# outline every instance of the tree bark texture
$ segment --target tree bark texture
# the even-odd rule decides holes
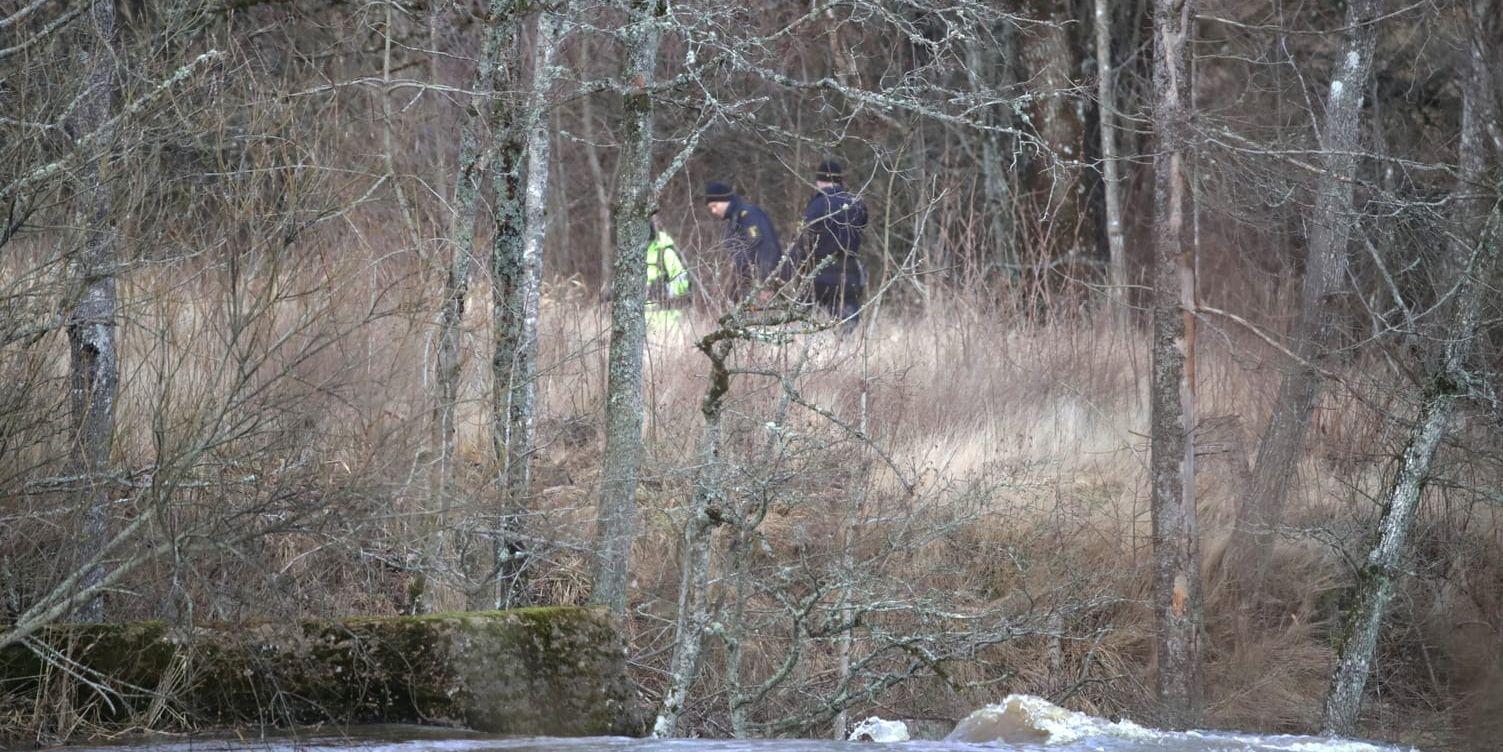
[[[1158,139],[1155,161],[1155,216],[1151,409],[1151,505],[1154,569],[1153,601],[1156,619],[1157,691],[1167,724],[1183,728],[1197,723],[1201,709],[1200,655],[1201,609],[1198,532],[1196,519],[1193,432],[1195,408],[1193,342],[1194,281],[1192,247],[1186,237],[1187,186],[1184,171],[1189,130],[1189,89],[1186,47],[1191,15],[1191,0],[1156,0],[1154,12],[1155,51],[1153,120]]]
[[[532,78],[527,103],[505,147],[500,168],[493,174],[497,204],[496,233],[492,256],[492,323],[493,329],[491,434],[498,468],[497,489],[503,502],[494,549],[494,578],[491,608],[508,608],[526,604],[524,532],[521,528],[530,494],[530,462],[535,446],[535,426],[539,304],[543,255],[547,229],[547,205],[552,134],[544,114],[554,80],[553,65],[561,34],[565,5],[537,13]],[[518,170],[518,138],[525,142],[525,170]]]
[[[598,520],[598,555],[592,600],[622,614],[626,609],[631,546],[634,536],[635,499],[642,448],[643,404],[643,351],[645,340],[646,252],[650,231],[653,104],[647,88],[652,84],[661,34],[658,24],[667,5],[649,0],[629,0],[626,8],[632,21],[622,32],[625,43],[621,80],[623,87],[622,149],[618,159],[612,202],[615,243],[605,425],[606,430]]]
[[[1348,262],[1346,251],[1353,223],[1353,177],[1357,164],[1363,92],[1371,71],[1377,18],[1383,7],[1382,0],[1352,0],[1346,8],[1343,49],[1325,101],[1326,120],[1319,137],[1325,169],[1317,180],[1314,213],[1310,218],[1307,258],[1299,308],[1290,338],[1290,347],[1298,359],[1284,372],[1272,415],[1259,443],[1251,488],[1247,489],[1238,510],[1239,550],[1232,563],[1254,589],[1266,565],[1274,528],[1279,524],[1290,484],[1302,453],[1308,425],[1322,387],[1318,364],[1328,357],[1336,339],[1335,304],[1346,281]]]
[[[85,478],[78,502],[84,518],[79,558],[86,559],[105,544],[113,485],[108,479],[113,430],[113,415],[119,383],[120,364],[116,338],[118,245],[112,222],[112,196],[106,173],[114,133],[101,133],[95,138],[94,155],[80,167],[78,218],[84,233],[83,246],[76,262],[77,291],[67,322],[70,357],[70,404],[73,430],[72,459],[74,473]],[[113,110],[116,91],[115,8],[113,0],[94,0],[86,17],[89,26],[81,55],[89,88],[79,104],[74,125],[76,135],[92,134],[106,126]],[[105,615],[103,599],[93,596],[78,609],[77,616],[82,621],[101,621]],[[103,566],[92,565],[79,585],[86,590],[104,578]]]
[[[462,126],[448,236],[450,258],[440,305],[435,360],[435,394],[432,458],[432,509],[437,515],[427,550],[428,565],[433,565],[441,554],[452,501],[452,474],[455,445],[455,418],[460,380],[460,354],[463,323],[475,243],[475,223],[481,182],[487,160],[483,140],[487,135],[488,110],[493,109],[497,80],[505,75],[501,57],[512,40],[514,22],[510,2],[491,0],[486,20],[487,28]]]

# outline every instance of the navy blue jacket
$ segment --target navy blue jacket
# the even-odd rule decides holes
[[[726,245],[734,263],[736,271],[741,277],[759,282],[765,280],[776,271],[780,277],[787,272],[780,268],[783,258],[783,251],[771,221],[762,209],[747,202],[738,195],[732,195],[726,214]]]
[[[868,213],[865,203],[839,185],[820,189],[811,197],[802,221],[801,253],[800,264],[806,270],[817,268],[828,257],[834,257],[817,275],[816,281],[823,283],[835,283],[843,277],[859,274],[858,267],[862,232],[868,225]]]

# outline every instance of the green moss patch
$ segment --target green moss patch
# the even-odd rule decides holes
[[[602,610],[566,607],[491,612],[451,613],[406,617],[365,617],[291,624],[269,624],[179,630],[156,622],[110,625],[57,625],[39,634],[31,646],[16,646],[0,651],[0,712],[58,702],[89,712],[92,724],[141,726],[411,722],[461,726],[502,733],[564,735],[636,734],[641,728],[633,690],[625,674],[625,650],[613,621]]]

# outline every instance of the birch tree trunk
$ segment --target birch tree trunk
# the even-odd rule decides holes
[[[114,416],[120,369],[116,340],[118,243],[112,226],[112,193],[105,177],[114,133],[100,133],[95,137],[94,156],[80,168],[79,181],[83,188],[76,216],[86,235],[76,269],[78,288],[67,322],[70,357],[70,404],[74,437],[71,456],[75,474],[84,478],[78,504],[83,514],[83,533],[80,552],[86,558],[105,544],[112,483],[108,480]],[[82,53],[88,90],[79,104],[74,132],[80,136],[101,130],[112,115],[116,90],[116,40],[114,0],[94,0],[88,12],[89,36]],[[103,621],[105,603],[97,596],[86,600],[76,614],[81,621]],[[101,565],[93,565],[78,587],[87,590],[98,585],[106,575]]]
[[[612,216],[615,232],[611,341],[608,359],[605,445],[598,515],[598,557],[591,600],[621,614],[626,609],[631,545],[634,537],[635,498],[641,454],[643,367],[645,332],[646,250],[650,232],[653,105],[648,89],[653,81],[661,33],[659,23],[668,10],[666,4],[645,0],[626,0],[630,23],[622,32],[625,43],[622,72],[623,129],[612,200]]]
[[[500,58],[513,33],[512,4],[501,0],[491,0],[486,18],[487,30],[464,117],[447,240],[451,254],[440,305],[435,360],[435,397],[432,448],[431,511],[437,515],[426,553],[427,565],[433,566],[443,551],[446,524],[451,508],[456,406],[460,379],[460,342],[475,243],[474,236],[479,193],[486,160],[482,140],[487,134],[487,115],[496,91],[496,81],[503,73]],[[418,607],[425,610],[431,605],[423,601]]]
[[[1383,514],[1377,530],[1377,540],[1359,573],[1355,604],[1348,613],[1325,710],[1324,730],[1330,734],[1351,735],[1354,730],[1382,624],[1402,570],[1400,565],[1430,466],[1450,421],[1455,403],[1470,379],[1465,369],[1477,331],[1482,293],[1497,261],[1497,237],[1487,237],[1482,250],[1467,263],[1464,258],[1455,304],[1456,311],[1446,335],[1443,358],[1426,383],[1420,411],[1408,436],[1397,468],[1383,495]]]
[[[1193,725],[1200,717],[1200,657],[1201,607],[1198,533],[1196,520],[1193,435],[1194,417],[1194,284],[1192,247],[1185,239],[1186,180],[1184,173],[1189,126],[1188,73],[1185,54],[1193,0],[1156,0],[1153,19],[1155,39],[1153,123],[1159,140],[1155,162],[1155,233],[1151,407],[1151,508],[1155,570],[1153,599],[1156,621],[1157,691],[1167,724],[1180,727]]]
[[[1379,633],[1397,581],[1402,573],[1400,565],[1429,468],[1452,415],[1454,404],[1465,384],[1464,362],[1469,353],[1477,325],[1479,284],[1469,278],[1465,283],[1465,304],[1455,319],[1442,364],[1426,386],[1421,409],[1406,442],[1400,462],[1384,495],[1383,513],[1378,530],[1378,540],[1359,573],[1356,601],[1348,615],[1325,709],[1324,731],[1331,734],[1350,735],[1354,732],[1367,678],[1371,671]],[[1485,266],[1491,266],[1497,248],[1490,239]]]
[[[1443,353],[1425,385],[1421,406],[1393,476],[1383,495],[1383,510],[1376,541],[1358,575],[1355,603],[1348,615],[1325,708],[1324,731],[1348,736],[1354,732],[1382,624],[1401,572],[1403,554],[1433,458],[1448,428],[1455,403],[1471,380],[1465,368],[1479,327],[1481,303],[1497,264],[1498,232],[1503,215],[1497,208],[1490,230],[1476,249],[1481,214],[1478,200],[1462,198],[1456,202],[1457,221],[1448,252],[1450,273],[1438,290],[1456,289],[1451,305],[1454,313],[1441,341],[1445,342]],[[1474,25],[1469,46],[1469,71],[1464,83],[1457,195],[1476,194],[1486,178],[1486,123],[1496,116],[1487,83],[1492,47]],[[1471,3],[1475,18],[1487,18],[1495,9],[1492,0]]]
[[[1117,110],[1115,91],[1116,74],[1112,62],[1112,15],[1109,0],[1095,0],[1094,12],[1100,140],[1108,247],[1108,272],[1109,298],[1116,303],[1125,303],[1126,278],[1124,233],[1121,214],[1121,189],[1117,150],[1115,118]]]
[[[719,506],[723,503],[720,454],[721,421],[725,395],[729,392],[730,374],[725,362],[734,343],[734,331],[723,329],[702,339],[698,347],[711,361],[710,384],[701,406],[704,424],[689,516],[685,523],[680,562],[680,586],[672,655],[669,664],[668,685],[651,732],[653,738],[673,737],[699,669],[705,631],[710,622],[708,595],[711,544],[714,529],[723,517]]]
[[[490,608],[508,608],[524,604],[526,596],[524,535],[521,529],[530,493],[530,460],[534,450],[539,308],[542,260],[547,229],[547,204],[552,135],[544,114],[554,79],[554,63],[567,3],[537,14],[532,77],[528,101],[510,138],[506,138],[501,168],[494,173],[498,226],[492,252],[492,441],[498,468],[497,489],[504,502],[494,547],[492,577],[485,584],[491,586]],[[518,158],[517,137],[525,138],[525,170],[517,170]]]
[[[1254,589],[1267,562],[1273,529],[1279,524],[1290,483],[1303,449],[1306,433],[1321,387],[1318,366],[1336,339],[1334,303],[1346,280],[1348,263],[1346,250],[1352,226],[1353,180],[1357,162],[1363,92],[1371,70],[1377,18],[1383,7],[1382,0],[1352,0],[1347,6],[1342,54],[1325,101],[1326,123],[1319,136],[1325,169],[1318,180],[1299,310],[1291,335],[1291,350],[1299,357],[1284,373],[1271,418],[1261,438],[1254,467],[1252,486],[1246,491],[1238,510],[1239,549],[1232,563]]]

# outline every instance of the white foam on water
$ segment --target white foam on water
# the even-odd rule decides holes
[[[1130,721],[1110,721],[1067,709],[1032,695],[1009,695],[1000,703],[984,707],[967,716],[948,737],[947,741],[978,743],[994,742],[1013,743],[1041,742],[1048,745],[1062,745],[1093,737],[1112,737],[1125,739],[1146,740],[1164,738],[1164,733],[1145,728]]]
[[[1002,702],[979,709],[963,719],[946,739],[947,743],[1021,745],[1025,748],[1046,747],[1067,747],[1072,750],[1135,750],[1139,749],[1194,750],[1254,750],[1264,752],[1403,752],[1405,748],[1346,739],[1293,735],[1266,735],[1210,731],[1164,731],[1147,728],[1126,720],[1112,721],[1067,709],[1032,695],[1009,695]]]
[[[1195,730],[1176,733],[1167,733],[1166,736],[1193,739],[1200,739],[1210,743],[1216,742],[1237,744],[1243,749],[1264,752],[1419,752],[1415,749],[1339,738],[1329,738],[1300,735],[1263,735]]]
[[[901,721],[888,721],[876,716],[871,716],[857,723],[852,729],[848,737],[849,741],[866,741],[882,743],[903,742],[909,741],[911,737],[906,724]]]
[[[1291,752],[1395,752],[1401,748],[1339,738],[1291,737],[1263,737],[1256,740],[1267,749]]]

